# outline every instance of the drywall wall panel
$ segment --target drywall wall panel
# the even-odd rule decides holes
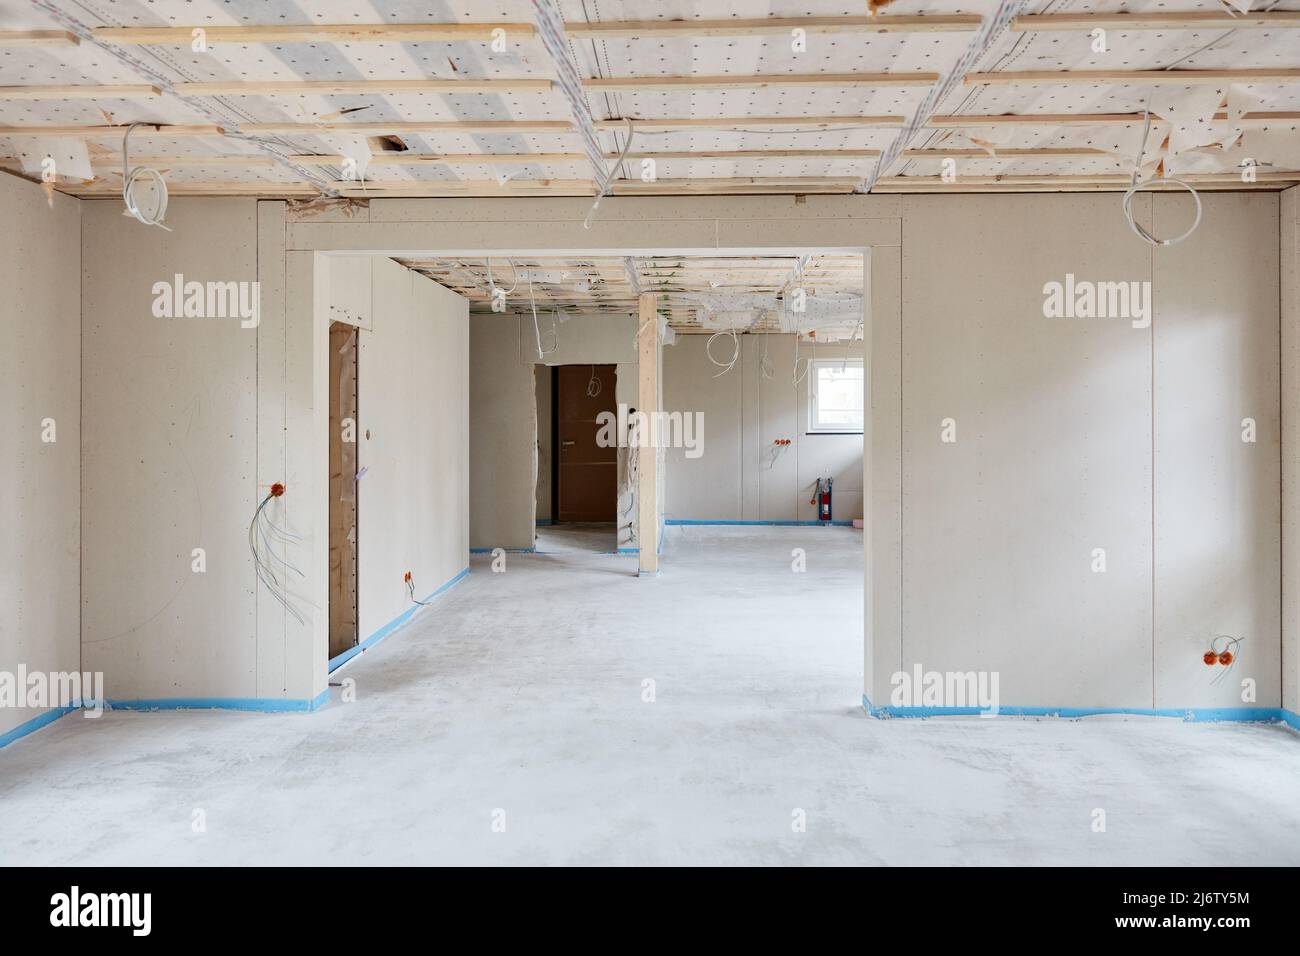
[[[718,514],[713,517],[724,519],[791,521],[799,518],[799,457],[805,430],[799,427],[797,391],[802,386],[794,385],[795,336],[786,334],[762,334],[742,337],[745,346],[744,363],[735,370],[742,375],[746,400],[740,410],[745,444],[739,477],[743,485],[753,490],[746,496],[740,515]]]
[[[740,363],[724,375],[708,356],[709,335],[679,335],[675,343],[662,351],[662,402],[665,412],[690,416],[704,427],[695,427],[696,450],[679,447],[666,448],[666,480],[664,512],[667,519],[700,520],[739,519],[741,512],[741,482],[742,460],[741,424],[742,372]],[[724,337],[714,341],[714,358],[719,361],[729,361],[733,351],[732,338]],[[740,349],[739,337],[734,348]]]
[[[118,201],[86,202],[83,207],[82,643],[85,668],[103,671],[109,699],[254,697],[258,695],[254,578],[247,531],[258,501],[253,493],[257,441],[256,318],[216,314],[220,304],[206,294],[210,283],[235,283],[235,295],[251,302],[257,295],[257,202],[249,199],[181,199],[168,208],[169,233],[124,217]],[[179,281],[182,301],[167,301]]]
[[[1280,504],[1278,199],[1274,194],[1203,195],[1204,215],[1200,228],[1185,242],[1155,252],[1156,311],[1154,324],[1155,452],[1155,701],[1157,707],[1279,706],[1280,702]],[[1154,215],[1157,234],[1180,230],[1193,216],[1190,200],[1157,195]],[[1204,665],[1201,658],[1216,634],[1243,638],[1232,675]],[[1242,699],[1244,679],[1255,681],[1255,700]]]
[[[468,428],[462,396],[468,362],[462,326],[468,321],[468,301],[388,259],[376,258],[373,264],[373,327],[360,333],[358,442],[359,628],[362,641],[413,606],[404,578],[410,571],[417,599],[423,599],[469,565],[461,527],[467,510],[467,489],[462,474],[462,454]]]
[[[80,340],[81,202],[55,192],[48,201],[42,188],[12,176],[0,176],[0,221],[7,224],[8,249],[0,259],[0,287],[4,290],[0,313],[0,400],[5,412],[0,430],[0,507],[5,529],[0,541],[0,669],[13,675],[22,666],[30,673],[71,672],[80,670],[78,578],[80,538]],[[43,710],[9,706],[0,708],[0,737],[41,716]]]
[[[867,385],[871,412],[864,425],[863,500],[870,503],[865,523],[865,589],[867,635],[864,644],[864,687],[869,698],[877,705],[888,700],[889,678],[902,667],[902,410],[901,406],[902,252],[900,247],[872,248],[868,261],[870,305],[864,341],[864,363],[869,371]]]
[[[904,202],[902,366],[903,468],[902,670],[998,671],[1001,704],[1024,706],[1151,707],[1151,333],[1127,318],[1055,318],[1044,315],[1045,284],[1073,277],[1094,282],[1148,282],[1151,253],[1128,231],[1112,197],[1070,196],[911,197]]]
[[[1283,706],[1294,713],[1300,713],[1300,186],[1283,191],[1280,198],[1281,368],[1282,531],[1282,674]]]
[[[818,477],[835,478],[835,519],[862,518],[862,435],[813,435],[807,432],[809,383],[805,369],[814,352],[809,341],[800,343],[797,372],[794,334],[740,335],[741,356],[735,366],[725,373],[708,358],[708,335],[682,335],[664,351],[665,407],[668,412],[703,413],[703,455],[692,460],[682,448],[668,448],[666,517],[671,520],[758,521],[816,521],[817,513],[811,502]],[[861,343],[817,347],[817,357],[863,357]],[[713,358],[726,363],[733,352],[729,336],[714,339]]]
[[[536,421],[534,363],[523,355],[523,323],[518,316],[476,315],[469,320],[470,472],[474,492],[469,508],[470,546],[476,548],[526,549],[533,547],[535,534]]]

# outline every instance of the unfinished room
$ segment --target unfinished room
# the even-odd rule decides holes
[[[258,866],[1297,866],[1300,846],[1300,0],[701,0],[645,4],[624,0],[3,0],[0,4],[0,316],[4,425],[0,433],[0,863],[13,867]]]

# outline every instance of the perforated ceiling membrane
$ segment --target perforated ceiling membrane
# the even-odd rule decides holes
[[[584,152],[575,112],[557,84],[557,64],[537,33],[534,3],[523,0],[484,2],[210,0],[6,0],[0,10],[0,150],[9,169],[37,178],[45,155],[55,157],[57,187],[82,194],[113,193],[122,180],[121,130],[85,129],[144,122],[173,129],[137,129],[131,138],[132,162],[159,168],[175,194],[241,192],[276,196],[594,194],[603,176]],[[934,86],[974,43],[979,20],[999,3],[894,0],[869,24],[831,30],[868,13],[864,2],[631,2],[627,0],[555,0],[568,52],[608,170],[628,147],[611,184],[612,192],[851,192],[872,179],[877,161]],[[1028,17],[1127,13],[1134,26],[1107,20],[1100,38],[1087,21],[1070,29],[1027,28],[1020,19],[995,35],[875,188],[957,189],[998,183],[1124,187],[1140,154],[1144,171],[1199,176],[1210,186],[1287,185],[1300,167],[1300,0],[1254,1],[1252,12],[1293,16],[1224,27],[1229,8],[1216,0],[1025,0],[1019,12]],[[456,40],[330,36],[281,38],[254,31],[226,40],[221,27],[417,25],[478,23],[499,31]],[[113,28],[169,27],[179,32],[144,42],[123,39]],[[1214,20],[1153,25],[1143,17],[1200,13]],[[585,28],[630,21],[649,25],[594,36]],[[19,36],[38,31],[81,40],[74,45]],[[264,84],[333,83],[332,88],[267,88]],[[1153,72],[1222,71],[1212,76],[1152,76]],[[441,89],[400,88],[431,79],[447,84]],[[1000,114],[1029,120],[988,125]],[[665,32],[672,20],[697,25]],[[67,137],[85,142],[84,158]],[[1144,144],[1144,112],[1153,116]]]

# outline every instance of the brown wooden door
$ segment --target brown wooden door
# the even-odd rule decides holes
[[[565,522],[612,522],[616,520],[617,502],[617,446],[600,447],[596,440],[600,427],[596,417],[602,412],[616,413],[615,388],[616,373],[613,365],[567,365],[558,367],[557,404],[557,430],[554,453],[558,461],[558,520]],[[617,428],[607,430],[617,438]]]
[[[358,641],[357,574],[357,499],[358,361],[359,333],[356,327],[334,321],[329,330],[329,421],[329,656],[333,657],[355,646]]]

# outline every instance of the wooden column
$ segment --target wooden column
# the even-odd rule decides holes
[[[647,426],[641,433],[642,446],[636,449],[638,474],[637,487],[638,514],[637,539],[639,554],[639,574],[644,575],[657,575],[659,570],[658,553],[659,524],[658,505],[658,448],[646,447],[653,432],[654,413],[660,409],[659,384],[659,336],[655,293],[643,293],[639,296],[638,375],[638,412],[644,413]]]

